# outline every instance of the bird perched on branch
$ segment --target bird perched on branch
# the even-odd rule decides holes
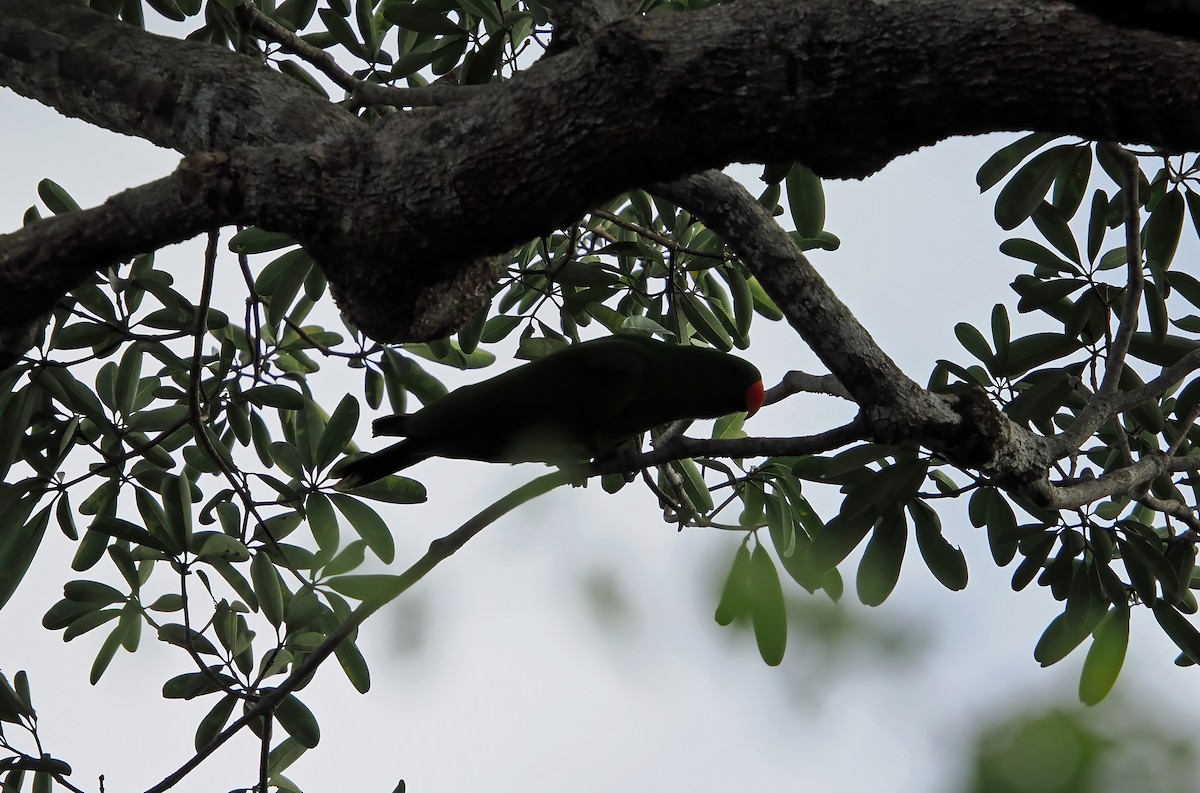
[[[712,418],[744,410],[750,416],[762,405],[764,390],[760,373],[751,363],[715,350],[670,344],[639,336],[621,335],[576,344],[485,381],[458,389],[415,412],[380,418],[373,423],[374,434],[406,437],[400,442],[342,466],[338,490],[353,489],[435,456],[507,463],[538,461],[562,465],[578,464],[614,450],[620,444],[656,426],[679,419]]]

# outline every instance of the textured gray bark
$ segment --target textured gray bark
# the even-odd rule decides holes
[[[621,190],[738,161],[802,160],[825,176],[861,177],[897,156],[952,135],[1032,128],[1183,149],[1200,146],[1200,45],[1158,33],[1118,28],[1062,2],[924,0],[902,3],[748,0],[698,13],[616,21],[582,44],[462,104],[397,114],[392,122],[367,129],[348,113],[248,58],[214,47],[165,39],[114,23],[75,5],[34,0],[0,0],[0,84],[102,127],[146,138],[189,155],[213,151],[157,183],[123,193],[117,203],[128,218],[123,232],[111,206],[50,220],[0,238],[0,314],[11,330],[35,320],[85,274],[137,251],[184,238],[217,224],[255,223],[298,236],[320,260],[348,317],[378,338],[393,340],[444,336],[485,300],[492,289],[497,256],[524,239],[551,231]]]
[[[191,164],[161,183],[125,193],[120,202],[142,227],[125,244],[87,245],[90,234],[113,234],[108,214],[86,212],[70,221],[77,246],[45,246],[62,233],[51,221],[0,238],[0,314],[12,328],[32,322],[83,275],[134,250],[184,238],[219,223],[257,223],[298,236],[317,255],[349,317],[374,336],[395,341],[444,335],[486,299],[497,266],[489,259],[530,236],[550,232],[618,191],[736,161],[802,160],[826,176],[864,176],[906,152],[954,135],[1032,128],[1190,149],[1200,149],[1200,45],[1153,32],[1123,30],[1061,2],[924,0],[889,5],[875,2],[748,0],[702,13],[618,21],[582,44],[460,105],[399,114],[394,122],[365,130],[353,116],[239,54],[145,34],[75,6],[40,0],[1,0],[0,5],[0,83],[71,115],[184,152],[221,151],[226,162]],[[179,192],[179,199],[161,202],[163,189]]]

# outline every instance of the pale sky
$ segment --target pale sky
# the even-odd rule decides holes
[[[334,665],[300,695],[322,722],[322,742],[285,773],[308,791],[389,791],[402,776],[412,791],[507,791],[538,792],[789,790],[911,793],[956,791],[963,756],[979,726],[1035,701],[1074,701],[1083,650],[1050,669],[1040,669],[1031,654],[1042,629],[1061,609],[1042,588],[1011,592],[1011,569],[996,570],[982,534],[954,507],[942,513],[947,536],[966,551],[972,580],[965,592],[947,592],[926,571],[912,543],[895,595],[876,610],[858,605],[851,583],[837,613],[870,627],[877,641],[855,640],[840,649],[793,628],[784,665],[774,670],[760,662],[752,637],[718,627],[712,619],[718,587],[740,536],[698,529],[679,533],[662,521],[651,495],[637,485],[611,497],[596,486],[553,493],[496,523],[365,628],[359,643],[372,669],[373,690],[358,696]],[[967,359],[952,334],[958,320],[986,327],[993,301],[1007,302],[1017,335],[1024,327],[1007,284],[1023,269],[996,250],[1003,236],[991,220],[993,194],[979,196],[973,177],[978,166],[1006,137],[950,141],[901,159],[864,183],[827,183],[828,228],[844,241],[841,251],[813,256],[822,273],[906,372],[923,384],[936,358]],[[98,686],[87,685],[88,669],[105,633],[102,629],[67,644],[40,626],[41,615],[60,597],[73,548],[52,525],[32,571],[0,617],[0,670],[29,670],[46,750],[74,764],[74,783],[93,791],[102,772],[108,791],[137,791],[156,782],[190,757],[195,724],[216,700],[163,701],[161,682],[192,667],[185,655],[145,634],[138,654],[120,653]],[[146,142],[97,130],[1,90],[0,229],[16,229],[43,176],[61,183],[84,207],[171,171],[179,158]],[[428,504],[387,510],[398,545],[396,572],[483,505],[545,470],[431,459],[410,471],[430,488]],[[1145,610],[1137,609],[1128,659],[1114,696],[1152,703],[1166,727],[1184,733],[1198,725],[1182,712],[1200,691],[1200,676],[1172,664],[1176,651]],[[801,395],[764,410],[746,426],[751,435],[803,434],[839,424],[847,409],[832,399]],[[255,783],[257,742],[249,733],[218,752],[176,790],[213,792]],[[758,320],[748,354],[772,384],[789,368],[820,369],[803,343],[785,327]],[[200,248],[194,243],[160,252],[159,262],[187,284],[201,268]],[[807,595],[785,580],[785,590],[796,603],[825,615],[826,597]],[[625,608],[604,616],[587,592],[612,591]],[[313,387],[333,405],[345,386],[318,374]],[[449,384],[476,381],[486,373],[440,372]],[[837,502],[813,489],[811,497],[827,518]],[[116,577],[102,564],[82,577]],[[857,555],[841,567],[850,583]],[[359,445],[375,448],[365,431]]]

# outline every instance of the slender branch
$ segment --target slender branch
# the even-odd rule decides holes
[[[201,403],[204,397],[201,384],[203,343],[207,329],[208,312],[211,300],[220,233],[218,229],[214,229],[209,232],[204,262],[204,271],[199,302],[197,308],[193,329],[194,341],[188,388],[189,419],[199,425],[206,419]]]
[[[1108,351],[1105,374],[1098,395],[1107,396],[1116,393],[1127,353],[1137,325],[1144,286],[1144,276],[1142,262],[1139,186],[1140,168],[1136,157],[1115,143],[1101,143],[1116,158],[1121,166],[1123,179],[1124,213],[1128,282],[1116,336]]]
[[[1173,499],[1160,499],[1147,492],[1137,501],[1150,508],[1175,518],[1186,524],[1191,530],[1200,531],[1200,519],[1193,510],[1185,504]]]
[[[599,209],[592,209],[590,214],[608,221],[648,239],[673,252],[684,253],[689,255],[723,261],[726,257],[716,254],[694,250],[680,244],[671,237],[662,234],[626,219],[614,213]]]
[[[271,737],[273,730],[273,713],[269,709],[263,716],[263,727],[260,739],[260,761],[258,793],[268,793],[268,773]]]
[[[1050,509],[1073,509],[1111,496],[1133,492],[1140,486],[1171,470],[1173,466],[1173,460],[1160,452],[1145,456],[1137,462],[1103,475],[1093,480],[1084,481],[1064,487],[1054,485],[1047,480],[1026,485],[1023,489],[1040,505]]]
[[[147,789],[144,793],[162,793],[175,785],[251,721],[272,711],[282,699],[315,672],[322,663],[373,614],[411,587],[485,528],[512,510],[535,498],[572,481],[571,475],[560,470],[537,478],[506,495],[475,515],[451,533],[433,541],[424,555],[399,576],[378,576],[383,588],[374,598],[363,601],[280,685],[268,692],[239,718],[197,751],[195,755],[160,782]]]
[[[634,471],[674,460],[698,457],[722,457],[741,458],[771,456],[792,456],[823,453],[867,437],[865,424],[859,417],[848,424],[820,433],[806,437],[721,439],[715,440],[679,437],[649,452],[623,452],[593,464],[590,474],[601,474]]]
[[[1173,457],[1177,454],[1182,445],[1187,439],[1191,428],[1200,416],[1200,403],[1193,406],[1181,424],[1181,431],[1171,444],[1167,451],[1167,455]]]
[[[816,375],[797,370],[793,370],[785,374],[781,382],[767,391],[764,397],[764,405],[773,404],[797,393],[810,393],[834,396],[853,401],[853,397],[837,378],[831,374],[821,375]]]
[[[293,32],[288,30],[260,11],[251,0],[243,0],[237,11],[240,21],[249,29],[264,34],[267,38],[280,44],[286,49],[311,64],[337,85],[352,94],[360,81],[341,68],[327,51],[309,44]]]

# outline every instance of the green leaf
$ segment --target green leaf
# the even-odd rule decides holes
[[[1170,366],[1194,349],[1200,348],[1200,341],[1191,338],[1169,335],[1157,341],[1150,332],[1138,331],[1133,334],[1129,349],[1130,355],[1144,361],[1161,366]]]
[[[454,36],[462,34],[464,30],[441,13],[431,8],[402,2],[393,2],[384,9],[383,14],[387,20],[407,30],[438,35]]]
[[[894,509],[885,514],[876,524],[859,565],[856,582],[859,599],[865,606],[880,606],[892,592],[898,580],[907,542],[907,524],[902,510]]]
[[[298,410],[304,407],[305,401],[304,395],[283,385],[269,384],[254,387],[243,392],[243,397],[256,406],[267,406],[290,410]]]
[[[46,206],[56,215],[80,211],[81,207],[70,195],[65,189],[55,182],[49,179],[42,179],[38,184],[37,189],[38,195]]]
[[[162,696],[169,699],[182,699],[189,700],[204,695],[223,691],[222,686],[233,687],[238,685],[238,681],[217,671],[221,667],[209,666],[208,673],[200,672],[185,673],[170,679],[163,685]]]
[[[751,554],[745,542],[739,545],[728,574],[715,612],[715,621],[722,626],[727,626],[737,619],[749,613],[751,606],[750,592],[751,566]]]
[[[122,414],[127,416],[132,412],[140,381],[142,356],[143,352],[140,344],[134,343],[129,346],[122,357],[115,381],[115,406]]]
[[[377,57],[379,49],[379,34],[375,27],[374,12],[375,0],[356,0],[355,7],[356,22],[363,40],[368,59],[373,61]]]
[[[956,324],[954,330],[956,337],[965,349],[977,359],[984,363],[991,372],[994,366],[994,356],[983,334],[969,323],[961,322]]]
[[[1019,164],[1035,151],[1059,136],[1051,133],[1031,133],[1004,147],[989,157],[977,172],[976,180],[981,192],[985,192],[999,182]]]
[[[815,575],[820,576],[839,565],[862,541],[870,531],[874,523],[874,516],[859,514],[848,518],[840,514],[830,520],[815,536],[809,554],[809,559]]]
[[[272,785],[279,786],[274,777],[285,770],[307,751],[306,747],[293,737],[288,737],[269,752],[267,764],[268,772],[272,777]]]
[[[1102,701],[1113,687],[1123,664],[1129,639],[1129,609],[1125,607],[1114,607],[1108,611],[1093,633],[1094,639],[1085,660],[1079,685],[1079,698],[1086,705],[1095,705]]]
[[[756,277],[750,277],[748,281],[754,305],[755,311],[768,320],[775,321],[782,320],[784,315],[774,301],[766,292]]]
[[[1156,205],[1145,225],[1145,256],[1164,270],[1168,269],[1172,261],[1180,239],[1184,219],[1185,203],[1184,196],[1177,188],[1166,193]]]
[[[36,402],[35,383],[22,388],[4,403],[0,403],[0,482],[5,480],[13,462],[17,459],[26,432],[30,427],[30,422]]]
[[[758,648],[765,663],[771,666],[778,666],[783,658],[786,646],[787,634],[786,610],[780,581],[773,560],[760,542],[755,547],[749,562],[749,588],[752,623]]]
[[[1056,177],[1053,193],[1053,205],[1067,219],[1074,217],[1082,201],[1090,178],[1092,162],[1091,145],[1076,146],[1073,158],[1067,158],[1062,169]]]
[[[260,551],[254,555],[251,565],[251,578],[256,596],[263,614],[275,628],[282,624],[285,615],[282,586],[273,562],[267,553]]]
[[[1012,230],[1030,217],[1041,204],[1061,166],[1063,158],[1069,155],[1072,146],[1060,145],[1040,153],[1019,169],[1002,189],[996,200],[995,219],[998,225],[1005,230]]]
[[[690,293],[685,293],[675,302],[682,310],[701,338],[714,347],[724,352],[732,351],[732,341],[731,337],[710,308],[701,299]]]
[[[475,85],[488,83],[495,74],[501,63],[507,36],[505,30],[496,30],[482,46],[469,56],[470,60],[463,72],[463,84]]]
[[[124,637],[120,624],[106,637],[90,669],[89,680],[93,686],[97,684],[108,667],[122,643]]]
[[[265,267],[255,281],[255,290],[267,300],[267,321],[273,327],[278,326],[287,315],[315,263],[304,249],[296,249],[283,254]]]
[[[390,475],[374,482],[349,490],[355,497],[364,498],[390,503],[407,504],[424,503],[427,499],[427,492],[425,486],[418,481],[401,475]]]
[[[345,575],[327,579],[324,583],[335,591],[348,597],[363,601],[372,601],[384,599],[394,592],[398,580],[397,576],[382,574],[365,574],[363,575]]]
[[[913,519],[918,548],[928,568],[942,585],[953,591],[964,589],[968,581],[968,571],[965,557],[961,549],[952,545],[943,534],[940,519],[936,511],[922,501],[914,500],[907,503],[908,510]]]
[[[306,500],[306,510],[310,529],[320,551],[320,556],[326,560],[332,559],[338,548],[340,541],[340,535],[336,513],[326,496],[318,491],[309,494]]]
[[[84,580],[71,581],[64,585],[64,597],[69,600],[80,602],[85,602],[103,605],[126,602],[127,598],[125,594],[111,586],[100,582]]]
[[[1061,253],[1075,263],[1082,263],[1077,243],[1068,225],[1067,220],[1053,205],[1043,202],[1033,213],[1032,218],[1037,228],[1050,243]]]
[[[1166,303],[1155,282],[1149,281],[1144,284],[1143,296],[1149,321],[1150,331],[1153,340],[1160,343],[1166,338],[1168,327],[1168,320]]]
[[[796,162],[785,179],[790,212],[797,231],[804,237],[814,238],[823,230],[825,219],[825,199],[821,180],[812,170]]]
[[[1011,586],[1014,591],[1021,591],[1040,574],[1048,556],[1057,541],[1057,533],[1053,531],[1047,531],[1038,536],[1027,538],[1019,544],[1019,549],[1025,557],[1014,572],[1011,582]]]
[[[123,615],[123,609],[110,608],[92,612],[84,615],[73,621],[63,632],[63,641],[70,641]],[[116,631],[121,634],[123,644],[126,633],[124,625],[118,625]]]
[[[1195,663],[1200,663],[1200,632],[1172,605],[1162,600],[1156,600],[1152,607],[1155,617],[1164,631],[1180,649],[1185,654]]]
[[[176,547],[180,549],[190,548],[193,527],[191,483],[186,476],[167,475],[163,478],[160,490],[164,511],[165,527],[174,541]]]
[[[255,254],[292,246],[297,244],[295,239],[289,235],[284,233],[270,232],[257,227],[249,227],[237,233],[229,240],[228,247],[231,252],[242,254]]]
[[[0,532],[0,609],[10,600],[27,572],[39,548],[48,525],[52,507],[48,505],[30,520],[26,519],[38,499],[31,495],[14,503],[0,517],[0,526],[4,527]]]
[[[4,675],[0,673],[0,720],[19,725],[21,717],[30,717],[35,714],[26,699],[22,698],[12,686]]]
[[[488,319],[484,324],[480,341],[484,343],[495,343],[503,340],[525,320],[521,317],[501,314]],[[473,348],[469,350],[463,345],[463,353],[474,352]]]
[[[1103,190],[1097,189],[1093,195],[1089,219],[1087,245],[1088,262],[1094,262],[1101,249],[1103,242],[1108,230],[1107,223],[1107,217],[1108,197]]]
[[[157,636],[159,640],[171,645],[186,648],[190,647],[200,654],[206,654],[216,656],[221,655],[217,649],[207,637],[200,633],[181,624],[175,623],[167,623],[159,626]]]
[[[312,712],[297,698],[289,692],[276,707],[274,714],[279,725],[302,745],[308,748],[314,748],[320,741],[320,730],[316,719]]]
[[[351,542],[336,555],[324,568],[322,572],[327,576],[338,576],[358,568],[363,562],[365,558],[366,545],[365,541],[359,539]]]
[[[1036,333],[1011,341],[1005,369],[996,374],[1012,378],[1020,376],[1033,369],[1066,357],[1079,350],[1082,345],[1078,339],[1060,333]]]
[[[128,541],[138,545],[142,545],[164,551],[168,550],[165,545],[144,528],[124,519],[112,517],[101,517],[95,519],[89,527],[90,530],[111,537]]]
[[[1073,651],[1091,632],[1093,626],[1080,623],[1072,624],[1064,612],[1053,619],[1041,636],[1034,650],[1034,658],[1044,667],[1057,663]]]
[[[335,506],[348,521],[376,556],[389,565],[394,559],[395,551],[394,539],[386,523],[371,507],[352,497],[335,492],[329,496]]]
[[[711,494],[695,461],[691,459],[682,459],[670,463],[671,467],[680,473],[682,477],[683,490],[694,507],[702,514],[706,514],[712,511],[714,507]]]
[[[194,740],[195,748],[198,752],[215,738],[221,731],[229,719],[239,699],[231,694],[226,694],[217,703],[203,718],[197,727]]]
[[[326,425],[319,442],[315,460],[317,469],[322,469],[329,465],[344,450],[351,439],[358,423],[360,409],[357,399],[347,393],[340,402]]]
[[[928,469],[928,460],[911,459],[900,461],[855,483],[848,491],[838,514],[814,535],[809,557],[814,573],[820,575],[839,564],[866,536],[881,515],[895,504],[903,503],[913,498]]]
[[[348,679],[358,692],[364,694],[368,692],[371,686],[369,669],[364,657],[352,640],[346,640],[336,645],[335,654],[337,659]]]

